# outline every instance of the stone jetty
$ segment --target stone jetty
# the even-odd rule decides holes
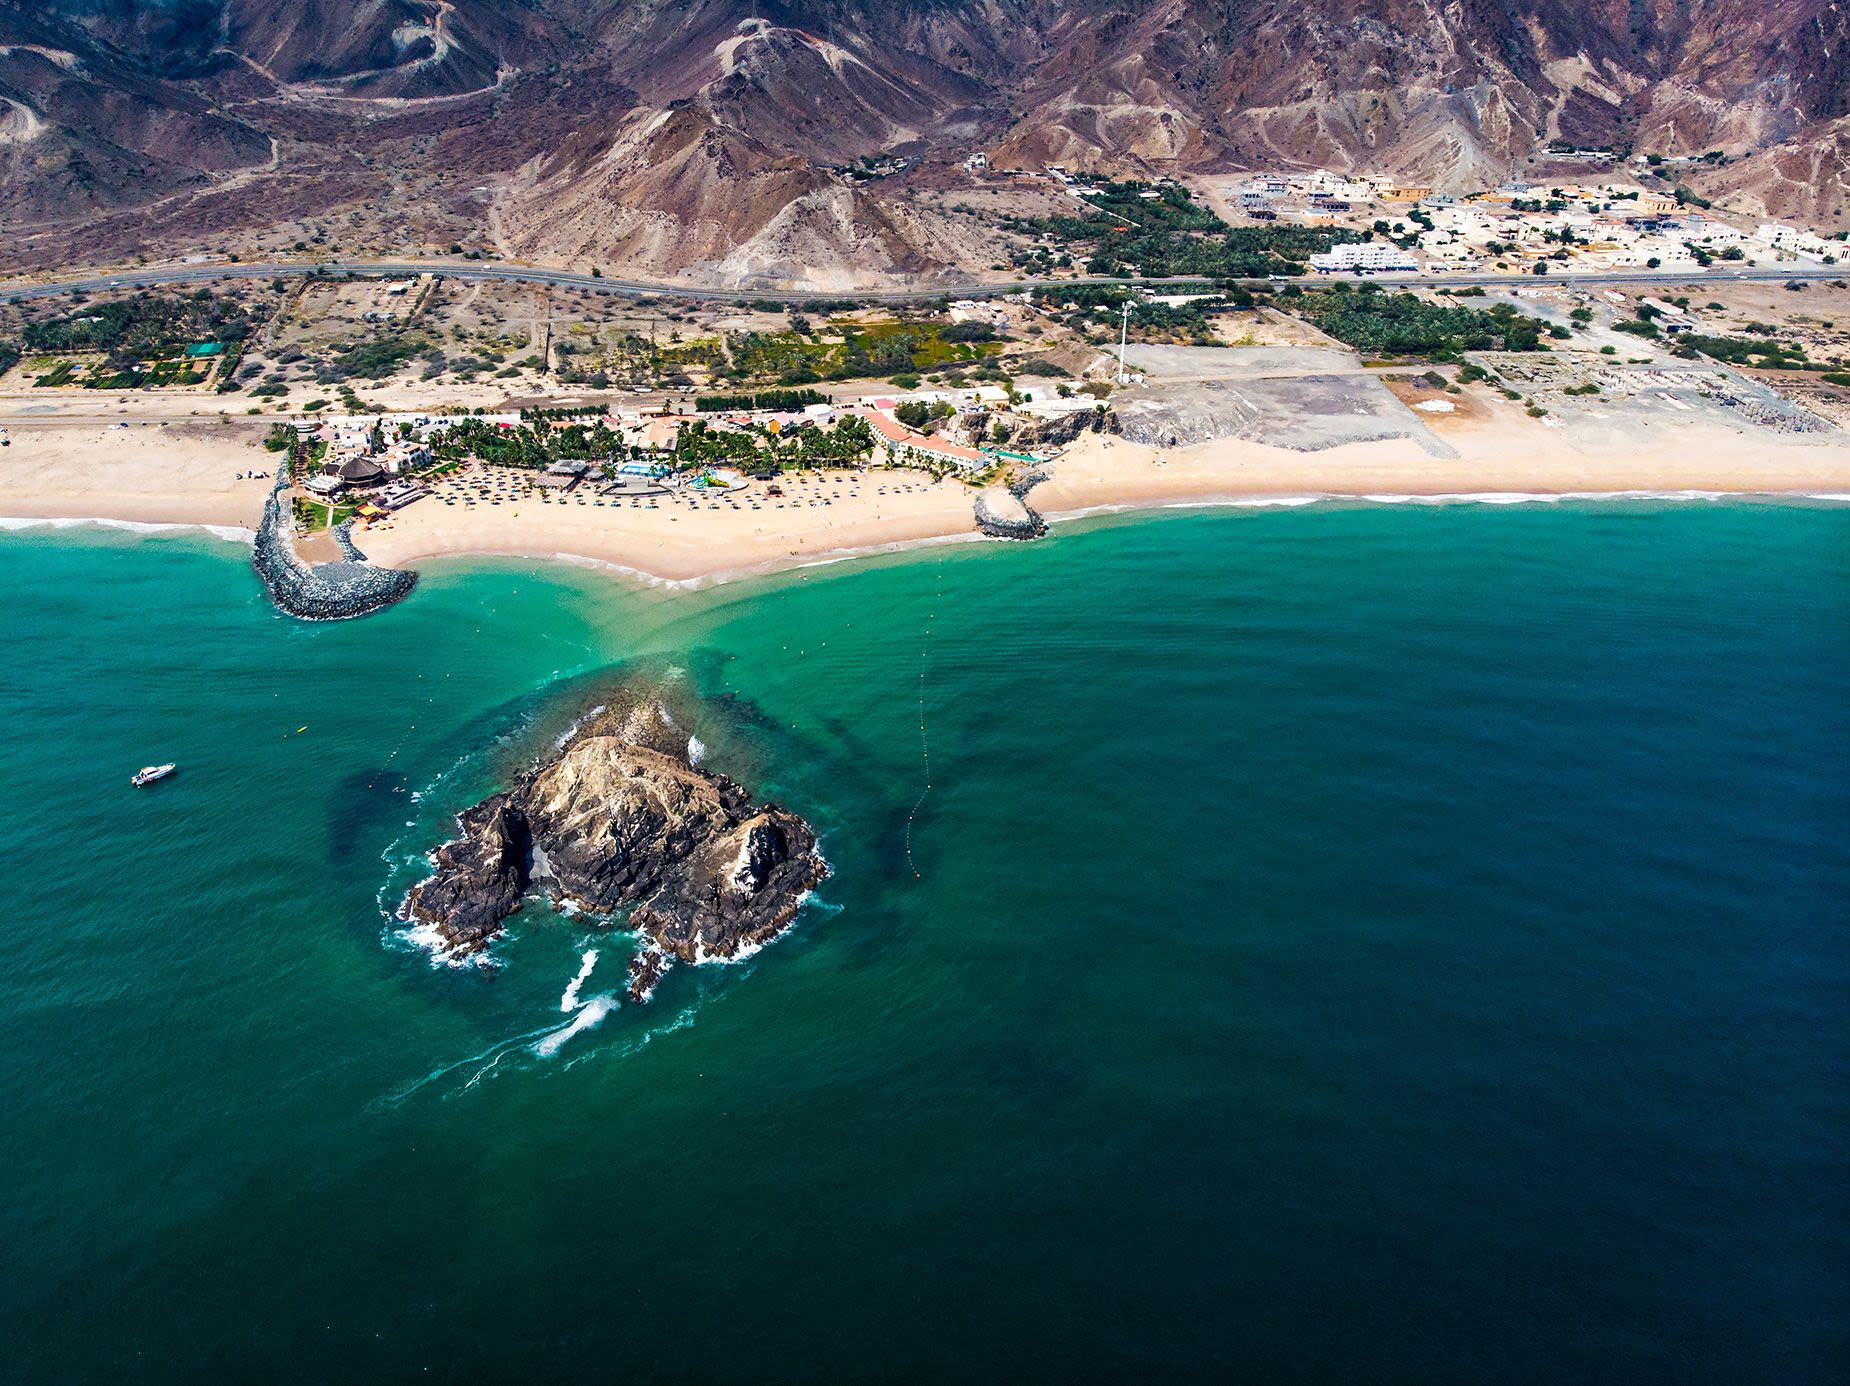
[[[974,513],[977,526],[982,532],[993,537],[1024,540],[1036,538],[1045,532],[1046,526],[1041,516],[1010,488],[1000,485],[992,485],[979,492],[974,503]]]
[[[265,513],[252,546],[252,564],[274,604],[286,614],[308,620],[341,620],[373,613],[406,597],[416,585],[417,573],[372,565],[351,539],[351,520],[337,527],[333,536],[343,555],[340,560],[310,565],[296,553],[293,541],[293,521],[287,510],[288,470],[280,467],[277,482],[266,502]]]

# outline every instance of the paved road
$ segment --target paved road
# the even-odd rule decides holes
[[[1850,265],[1676,271],[1626,270],[1620,271],[1552,272],[1542,277],[1529,273],[1372,275],[1369,281],[1388,287],[1474,287],[1535,288],[1553,286],[1593,287],[1626,285],[1674,287],[1735,282],[1814,282],[1850,279]]]
[[[35,285],[0,288],[0,301],[18,301],[107,288],[202,284],[229,280],[352,274],[399,277],[430,273],[457,280],[528,283],[598,292],[624,297],[670,297],[727,303],[766,301],[797,303],[827,301],[908,302],[944,297],[995,296],[1025,288],[1027,284],[951,284],[925,288],[858,291],[840,291],[707,288],[600,277],[578,272],[496,262],[410,262],[345,260],[314,263],[247,264],[222,263],[126,270],[116,274]],[[1066,282],[1113,284],[1127,281],[1098,279]]]
[[[0,302],[29,300],[107,288],[208,284],[232,280],[353,274],[399,277],[431,273],[454,279],[541,284],[635,298],[662,296],[725,303],[772,301],[793,304],[850,299],[862,302],[912,302],[948,297],[989,298],[1022,290],[1070,285],[1121,285],[1138,281],[1106,278],[1035,282],[942,284],[931,287],[869,291],[839,291],[706,288],[599,277],[572,271],[494,262],[344,260],[313,263],[227,263],[145,268],[41,284],[0,287]],[[1551,273],[1545,276],[1510,273],[1369,276],[1366,281],[1392,288],[1427,287],[1672,286],[1736,282],[1825,281],[1850,277],[1850,266],[1807,266],[1676,272],[1642,270]],[[1178,277],[1164,283],[1206,282]]]

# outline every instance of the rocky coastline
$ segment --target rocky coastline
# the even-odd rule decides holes
[[[434,849],[434,875],[409,890],[399,915],[432,928],[449,956],[469,956],[487,948],[530,890],[538,887],[558,907],[604,916],[624,911],[642,943],[629,965],[631,1000],[645,1001],[672,964],[732,959],[761,946],[788,928],[807,893],[827,872],[810,825],[781,806],[757,803],[741,785],[688,763],[682,737],[653,705],[604,714],[577,730],[555,754],[517,778],[512,786],[459,814],[460,836]]]
[[[416,572],[378,567],[369,562],[350,537],[351,520],[337,527],[333,536],[344,557],[340,560],[310,565],[295,552],[292,521],[285,506],[289,482],[286,468],[280,468],[252,547],[252,564],[274,605],[286,614],[305,620],[339,620],[368,615],[405,598],[417,584]]]

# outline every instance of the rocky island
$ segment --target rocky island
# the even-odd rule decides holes
[[[742,786],[722,775],[700,770],[680,752],[659,709],[606,715],[577,731],[555,755],[458,817],[462,835],[432,852],[435,874],[409,891],[400,914],[433,926],[452,955],[479,952],[496,936],[529,889],[538,886],[559,906],[601,915],[624,911],[643,944],[630,963],[630,997],[642,1002],[676,959],[689,963],[734,958],[763,944],[788,927],[806,892],[827,874],[808,823],[779,805],[757,804]]]

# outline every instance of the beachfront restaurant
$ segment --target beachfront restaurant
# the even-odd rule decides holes
[[[303,483],[304,489],[324,499],[333,496],[348,487],[368,487],[378,484],[385,479],[385,471],[378,459],[366,454],[360,454],[326,466],[323,471],[307,478]]]
[[[542,490],[564,492],[576,485],[589,469],[587,461],[560,459],[533,476],[533,484]]]

